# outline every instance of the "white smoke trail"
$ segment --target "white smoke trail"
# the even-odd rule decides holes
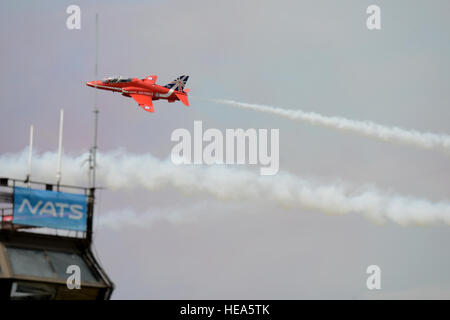
[[[450,135],[444,134],[439,134],[427,132],[421,132],[414,130],[407,130],[402,128],[386,126],[369,121],[360,121],[348,119],[341,117],[330,117],[312,112],[307,112],[300,110],[285,109],[277,107],[264,105],[244,103],[231,100],[217,99],[210,99],[210,101],[223,104],[253,110],[275,115],[289,119],[294,120],[306,121],[314,125],[319,125],[340,130],[351,132],[366,136],[375,138],[386,141],[403,143],[425,148],[434,148],[438,147],[450,150]]]
[[[225,200],[249,200],[257,202],[269,201],[283,206],[304,207],[331,214],[361,213],[375,221],[382,222],[388,219],[403,225],[414,224],[424,224],[442,221],[450,224],[450,203],[446,201],[436,202],[379,191],[373,187],[352,188],[341,183],[326,185],[318,185],[283,171],[274,176],[261,176],[252,171],[221,166],[201,166],[173,165],[170,159],[160,160],[149,154],[133,154],[120,150],[98,154],[99,165],[97,175],[100,184],[114,190],[123,190],[137,188],[145,188],[150,191],[172,186],[185,193],[206,194]],[[27,152],[16,154],[0,155],[0,176],[24,178],[27,166]],[[64,155],[63,160],[62,183],[69,184],[86,183],[86,176],[80,168],[81,163],[87,158],[87,154],[77,157]],[[33,164],[34,180],[43,179],[53,176],[56,171],[57,153],[45,153],[34,157]]]

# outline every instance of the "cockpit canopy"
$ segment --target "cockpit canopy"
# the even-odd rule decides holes
[[[116,77],[109,77],[102,80],[102,82],[106,84],[117,83],[122,83],[131,82],[132,80],[132,78],[128,78],[120,76]]]

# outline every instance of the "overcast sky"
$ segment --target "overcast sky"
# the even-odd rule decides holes
[[[27,147],[30,123],[35,125],[35,147],[38,153],[56,150],[60,107],[65,109],[64,151],[76,157],[92,146],[94,89],[84,86],[86,81],[94,80],[95,42],[95,12],[99,12],[99,78],[114,75],[139,77],[158,75],[158,83],[164,84],[185,73],[190,76],[187,86],[192,90],[191,106],[187,108],[180,103],[154,102],[155,114],[149,114],[141,110],[133,100],[107,92],[98,92],[99,119],[99,150],[105,152],[121,148],[137,154],[150,153],[159,159],[167,159],[174,144],[169,138],[175,128],[193,130],[193,120],[202,120],[204,128],[278,128],[280,132],[280,170],[325,184],[344,181],[353,185],[372,184],[379,189],[437,202],[450,199],[450,155],[442,152],[383,142],[255,112],[215,104],[199,98],[221,98],[309,111],[425,131],[450,134],[450,19],[450,3],[446,0],[431,1],[263,1],[259,0],[175,1],[3,1],[0,5],[1,70],[0,87],[0,153],[19,153]],[[261,199],[249,201],[218,200],[208,195],[190,195],[168,186],[157,190],[99,191],[95,217],[112,215],[140,215],[144,223],[125,223],[119,229],[97,224],[94,243],[100,261],[116,285],[113,298],[165,299],[228,298],[294,299],[313,298],[450,298],[450,253],[446,245],[450,240],[450,227],[442,223],[429,226],[403,227],[390,221],[378,226],[359,214],[335,216],[307,208],[283,208]],[[366,7],[375,3],[381,7],[382,30],[370,31],[366,28]],[[366,288],[366,267],[372,264],[380,265],[382,290],[370,291]],[[71,3],[81,7],[81,30],[68,30],[66,9]],[[142,170],[153,170],[143,163]]]

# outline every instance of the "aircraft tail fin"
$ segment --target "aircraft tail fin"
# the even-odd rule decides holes
[[[189,76],[184,75],[182,76],[181,76],[164,86],[165,87],[169,89],[175,88],[176,92],[177,91],[183,92],[183,90],[189,77]]]

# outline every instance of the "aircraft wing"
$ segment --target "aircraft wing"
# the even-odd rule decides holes
[[[150,96],[139,94],[130,94],[130,95],[145,111],[150,112],[154,112],[153,103],[152,104],[152,99]]]

